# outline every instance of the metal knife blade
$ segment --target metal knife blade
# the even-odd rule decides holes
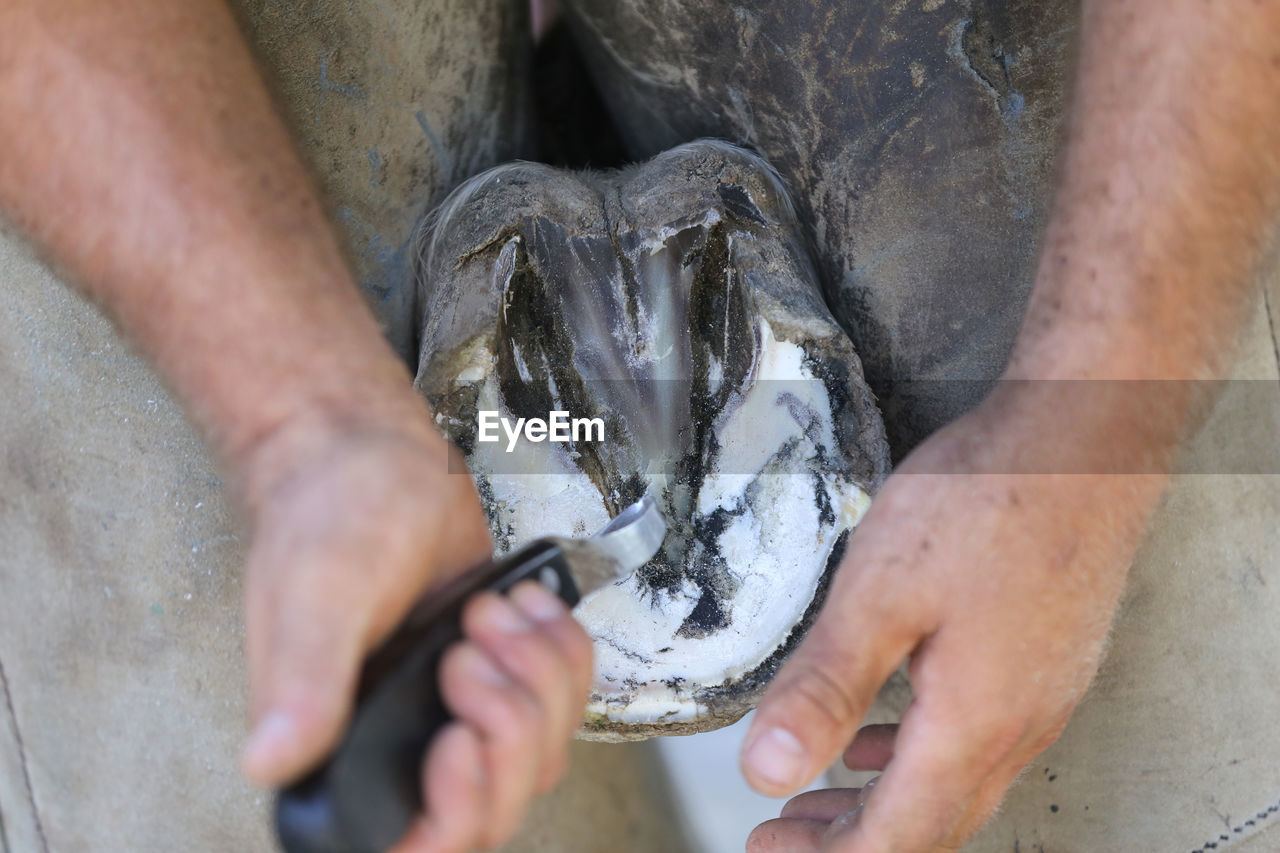
[[[565,552],[580,598],[594,591],[641,567],[657,553],[665,536],[666,525],[656,502],[651,496],[647,495],[625,509],[588,539],[573,539],[553,538]]]

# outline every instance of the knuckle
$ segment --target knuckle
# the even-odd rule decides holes
[[[499,642],[482,642],[483,646],[503,664],[517,681],[535,690],[539,690],[545,685],[556,684],[568,668],[566,661],[551,638],[538,629],[517,637],[504,638]]]
[[[462,642],[448,651],[443,662],[440,679],[444,703],[459,719],[471,723],[490,736],[505,744],[520,742],[535,735],[542,725],[543,710],[540,703],[520,684],[511,682],[506,676],[497,683],[478,682],[469,668],[476,655],[485,655],[475,647]]]
[[[793,675],[783,687],[781,692],[784,697],[792,697],[806,706],[823,721],[832,727],[842,727],[860,718],[862,710],[861,703],[854,692],[841,678],[831,675],[826,667],[818,663],[800,661]]]
[[[521,695],[523,691],[513,689],[502,692],[501,698],[494,704],[495,712],[492,721],[494,725],[493,733],[497,739],[506,744],[531,744],[537,741],[544,726],[544,715],[540,705],[531,698]]]

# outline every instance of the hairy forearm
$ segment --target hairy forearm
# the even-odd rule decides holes
[[[274,107],[227,7],[219,0],[13,0],[0,9],[0,208],[81,288],[102,304],[159,367],[234,473],[244,474],[262,442],[292,423],[349,417],[417,421],[421,404],[359,295],[310,177]]]
[[[1132,385],[1131,394],[1098,392],[1096,400],[1105,400],[1119,418],[1150,443],[1174,444],[1203,401],[1196,381],[1221,373],[1274,225],[1280,186],[1274,131],[1280,124],[1280,7],[1271,3],[1235,2],[1204,3],[1193,0],[1085,0],[1080,53],[1058,192],[1026,321],[1007,375],[1014,379],[1162,380]],[[1078,391],[1073,400],[1091,399]]]

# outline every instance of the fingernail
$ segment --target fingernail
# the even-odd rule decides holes
[[[790,788],[804,783],[808,768],[808,757],[803,744],[793,735],[783,728],[770,728],[761,734],[748,749],[745,762],[755,774],[776,785]]]
[[[466,674],[496,687],[504,687],[509,686],[510,682],[506,674],[491,661],[484,653],[474,649],[467,653],[463,668]]]
[[[290,714],[282,711],[271,711],[264,715],[253,730],[244,749],[244,761],[256,773],[278,762],[292,750],[298,735],[298,728],[294,719]]]
[[[568,611],[565,605],[559,598],[537,582],[522,582],[511,591],[510,598],[522,612],[536,622],[547,623],[559,620]]]
[[[486,599],[479,617],[479,621],[502,633],[511,634],[525,633],[533,627],[531,622],[512,604],[501,597],[494,595]]]

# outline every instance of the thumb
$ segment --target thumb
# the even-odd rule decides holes
[[[366,637],[369,607],[362,605],[360,592],[350,595],[334,594],[332,574],[324,565],[299,566],[295,578],[313,577],[313,582],[290,585],[249,604],[247,639],[253,707],[251,733],[243,751],[242,766],[245,776],[258,785],[276,787],[300,776],[335,745],[348,717]]]
[[[789,796],[805,786],[834,761],[849,744],[879,688],[916,644],[919,634],[898,621],[904,608],[892,606],[853,575],[858,559],[851,544],[828,599],[808,635],[776,675],[765,694],[743,743],[740,759],[742,773],[751,786],[766,796]]]

